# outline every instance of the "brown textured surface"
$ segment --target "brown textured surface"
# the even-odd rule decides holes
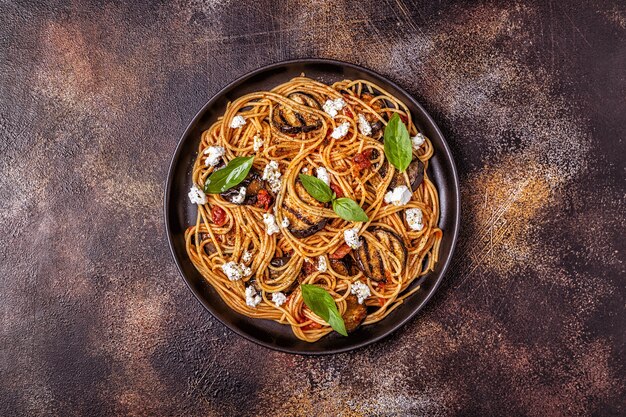
[[[619,1],[461,4],[456,2],[318,2],[216,1],[145,2],[1,3],[0,12],[0,218],[5,231],[0,238],[0,415],[321,415],[326,416],[503,415],[624,415],[625,407],[624,163],[626,124],[626,9]],[[215,321],[192,296],[175,269],[163,232],[162,195],[169,160],[179,137],[191,117],[223,84],[258,66],[283,59],[315,56],[340,59],[365,65],[398,82],[420,100],[440,124],[457,158],[463,193],[463,229],[455,260],[442,288],[420,316],[388,339],[363,350],[331,357],[309,358],[272,352],[239,338]]]

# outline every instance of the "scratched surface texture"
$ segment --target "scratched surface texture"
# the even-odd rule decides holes
[[[626,6],[618,0],[486,3],[375,1],[242,1],[110,2],[93,1],[0,2],[0,222],[0,416],[27,415],[391,416],[452,415],[605,416],[625,414],[624,164],[626,127]],[[301,57],[335,58],[368,66],[400,84],[419,99],[440,125],[456,156],[462,187],[462,230],[454,264],[437,296],[417,318],[385,341],[355,352],[328,357],[302,357],[273,352],[238,337],[204,311],[180,278],[167,247],[162,215],[164,181],[175,144],[193,115],[217,90],[236,77],[267,63]]]

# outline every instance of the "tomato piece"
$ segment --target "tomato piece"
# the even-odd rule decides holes
[[[400,114],[399,115],[399,116],[403,123],[406,125],[408,124],[408,119],[406,115]]]
[[[212,222],[218,226],[222,226],[226,223],[227,219],[227,217],[226,213],[222,208],[218,206],[214,206],[212,209]]]
[[[344,107],[343,112],[344,115],[350,118],[354,118],[354,114],[352,112],[348,107]]]
[[[372,149],[367,149],[362,152],[355,155],[353,159],[353,162],[358,169],[360,170],[364,170],[370,167],[371,163],[370,159],[372,155]]]
[[[255,205],[256,207],[261,208],[266,211],[268,211],[273,202],[273,198],[266,189],[261,189],[257,194],[257,199]]]
[[[322,325],[316,322],[313,322],[301,328],[304,330],[314,330],[319,329],[323,326]]]
[[[330,187],[337,197],[338,198],[344,197],[344,195],[343,190],[336,184],[331,182]]]
[[[316,270],[316,269],[315,265],[311,262],[308,262],[306,260],[303,264],[303,269],[306,275],[310,275],[314,273]]]
[[[328,256],[332,259],[341,259],[345,257],[346,255],[352,251],[352,248],[345,243],[344,243],[333,253]]]

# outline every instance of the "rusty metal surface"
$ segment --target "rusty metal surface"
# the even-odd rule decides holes
[[[4,2],[0,4],[0,217],[4,231],[0,238],[0,415],[319,415],[323,416],[514,415],[624,415],[624,324],[624,163],[626,127],[626,10],[620,1],[508,3],[368,1],[362,2],[226,1],[165,2]],[[328,357],[302,357],[273,352],[245,341],[220,325],[195,300],[176,271],[163,233],[162,198],[168,163],[177,141],[192,116],[219,88],[237,76],[273,61],[303,57],[327,57],[358,63],[382,73],[414,94],[437,120],[454,151],[462,181],[463,228],[453,267],[435,298],[417,318],[385,341],[355,352]]]

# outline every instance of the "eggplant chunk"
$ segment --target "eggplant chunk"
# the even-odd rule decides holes
[[[274,106],[272,120],[275,127],[284,133],[291,134],[296,134],[302,132],[306,133],[318,129],[322,126],[321,120],[312,113],[301,113],[288,108],[280,104]],[[302,105],[318,109],[322,108],[320,104],[313,96],[306,93],[299,92],[295,92],[288,95],[288,98]]]
[[[412,190],[412,191],[416,191],[420,184],[422,183],[424,175],[424,164],[418,158],[414,158],[408,167],[406,171],[408,175]],[[389,190],[401,185],[406,185],[403,173],[395,172],[393,177],[389,186]],[[379,173],[383,178],[386,174],[388,168],[389,170],[389,165],[387,161],[385,161],[379,171]]]
[[[324,217],[311,214],[298,208],[295,203],[295,196],[288,192],[283,202],[283,214],[289,221],[290,225],[288,229],[296,238],[304,238],[312,235],[322,229],[328,223],[329,219]],[[315,207],[323,207],[326,205],[317,201],[307,192],[301,183],[298,180],[295,184],[295,191],[299,199],[306,204]]]
[[[350,274],[347,263],[343,260],[346,258],[342,259],[330,259],[330,265],[333,270],[337,273],[346,276],[350,276],[353,274]]]
[[[217,249],[213,242],[209,241],[209,242],[205,243],[203,247],[203,249],[206,255],[209,256],[217,252]],[[199,241],[201,245],[203,241],[210,239],[210,235],[207,233],[202,233],[202,232],[198,234]],[[192,245],[195,245],[195,237],[192,236],[191,239]]]
[[[223,198],[232,203],[242,205],[256,205],[258,193],[262,190],[267,190],[267,186],[259,171],[254,168],[252,168],[246,178],[238,185],[220,194]],[[246,191],[244,200],[240,203],[238,199],[240,197],[240,187],[245,187]]]
[[[342,316],[347,332],[350,333],[356,330],[360,325],[363,321],[367,315],[367,311],[365,305],[358,303],[358,299],[355,295],[351,295],[346,298],[346,310]]]
[[[390,254],[396,257],[401,261],[401,267],[405,269],[407,254],[405,244],[399,236],[389,230],[382,228],[375,228],[368,231],[370,236],[364,236],[362,246],[353,252],[357,267],[362,271],[365,276],[375,281],[386,281],[386,268],[384,259],[388,259]],[[375,246],[374,241],[382,245],[384,249],[380,249]]]
[[[270,262],[270,265],[274,268],[281,268],[285,266],[289,261],[291,258],[288,256],[284,256],[282,257],[277,257],[273,258]],[[272,278],[276,278],[280,275],[277,272],[272,269],[270,269],[270,275]]]

